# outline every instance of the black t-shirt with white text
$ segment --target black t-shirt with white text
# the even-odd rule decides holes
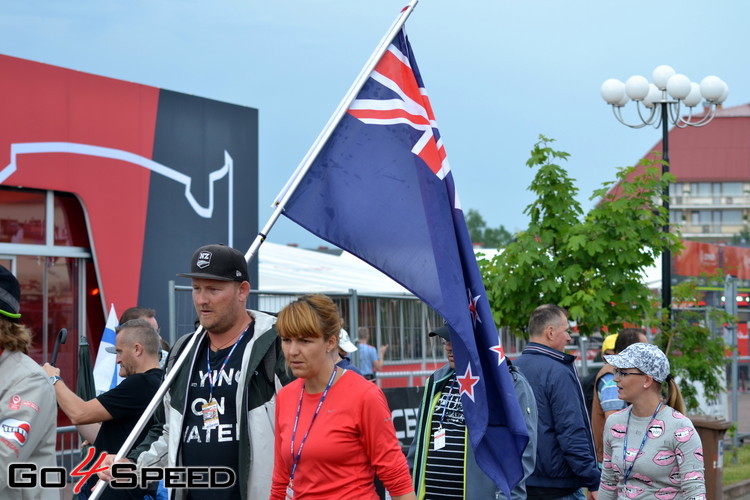
[[[237,410],[236,406],[242,389],[238,387],[242,369],[242,360],[245,349],[254,332],[254,324],[251,324],[236,346],[223,370],[219,371],[231,350],[232,346],[214,352],[209,349],[208,342],[204,342],[198,352],[189,385],[187,397],[188,405],[185,412],[182,433],[182,466],[228,466],[237,473],[239,469],[239,431]],[[239,485],[235,483],[234,487],[223,489],[191,489],[187,495],[190,500],[210,500],[237,499],[240,495]],[[202,407],[209,400],[210,383],[207,371],[207,353],[208,353],[213,382],[213,398],[218,402],[219,426],[205,430]]]
[[[162,369],[155,368],[142,373],[137,373],[124,378],[122,382],[112,389],[100,395],[96,398],[113,418],[102,423],[94,443],[96,454],[85,470],[89,469],[102,452],[117,453],[127,438],[160,386],[163,376]],[[108,499],[143,498],[144,490],[136,489],[120,489],[106,488],[99,498]],[[98,479],[94,475],[87,482],[83,489],[85,491],[94,487]],[[135,447],[142,441],[150,426],[150,422],[145,427],[134,444]]]

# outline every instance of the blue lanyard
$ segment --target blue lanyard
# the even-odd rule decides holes
[[[638,451],[633,460],[629,468],[626,468],[627,458],[628,431],[630,419],[632,412],[632,405],[628,415],[623,446],[623,468],[625,471],[623,482],[627,485],[627,480],[633,469],[636,460],[642,451],[648,436],[648,429],[650,428],[662,406],[662,402],[660,402],[655,411],[644,433],[644,435]]]
[[[338,368],[335,365],[333,372],[324,391],[318,404],[309,426],[303,438],[296,455],[294,451],[294,445],[301,409],[305,388],[304,383],[301,390],[298,405],[297,411],[293,428],[290,445],[291,452],[293,459],[293,464],[290,476],[290,483],[293,482],[295,474],[302,452],[302,450],[313,424],[317,417],[325,399],[333,383]]]
[[[242,333],[225,358],[217,374],[216,379],[218,380],[227,364],[231,356],[236,348],[240,343],[249,326],[249,324]],[[207,348],[207,370],[210,387],[209,400],[208,398],[209,403],[213,397],[214,381],[210,364],[210,338],[209,340],[209,345]]]

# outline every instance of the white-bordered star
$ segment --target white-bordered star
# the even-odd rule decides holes
[[[488,348],[492,351],[499,355],[498,360],[498,367],[502,364],[505,359],[505,353],[503,348],[501,344]]]
[[[476,322],[482,323],[481,319],[479,315],[477,307],[477,302],[482,295],[472,296],[471,291],[468,287],[467,290],[469,301],[468,307],[471,315],[474,326],[476,328]]]
[[[471,369],[471,364],[468,362],[466,370],[463,376],[456,376],[459,383],[460,389],[459,395],[466,394],[474,402],[474,393],[473,389],[475,385],[479,382],[480,378],[479,376],[473,376]]]

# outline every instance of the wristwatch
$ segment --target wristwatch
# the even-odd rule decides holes
[[[54,375],[55,376],[50,376],[49,379],[52,385],[55,385],[58,381],[62,380],[60,376]]]

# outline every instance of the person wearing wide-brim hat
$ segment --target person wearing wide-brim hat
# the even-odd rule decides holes
[[[616,368],[614,373],[620,398],[631,402],[630,406],[610,416],[606,422],[604,434],[603,466],[598,500],[621,498],[673,498],[679,494],[680,498],[706,499],[703,454],[701,440],[691,421],[680,412],[667,404],[662,396],[662,385],[667,382],[670,392],[679,391],[670,374],[670,364],[665,354],[654,344],[634,343],[616,355],[605,356],[606,361]]]
[[[7,269],[0,265],[0,499],[58,499],[58,490],[37,488],[29,489],[13,489],[9,488],[8,466],[12,463],[33,463],[39,468],[56,466],[55,446],[57,409],[53,388],[47,376],[34,360],[28,356],[32,342],[31,331],[21,323],[20,288],[17,278]]]

